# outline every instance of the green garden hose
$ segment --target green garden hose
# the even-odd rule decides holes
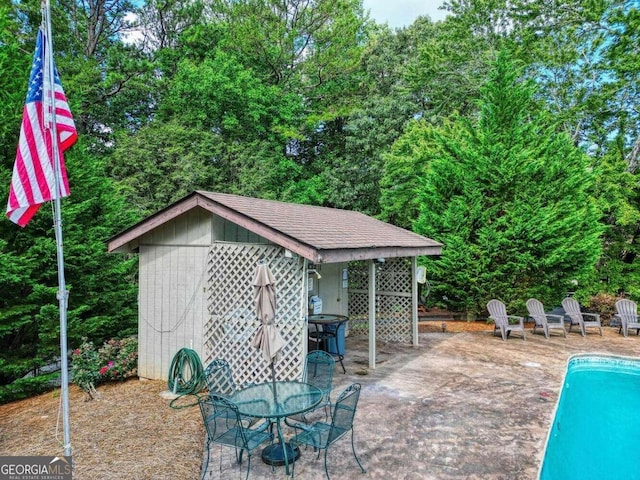
[[[168,380],[168,389],[176,395],[181,395],[196,394],[202,390],[204,377],[204,369],[198,354],[194,350],[186,348],[181,348],[175,355],[170,365]]]

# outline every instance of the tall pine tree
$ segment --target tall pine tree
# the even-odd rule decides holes
[[[521,81],[520,73],[505,53],[500,53],[482,93],[479,115],[475,121],[459,119],[435,132],[430,160],[420,189],[421,207],[415,230],[444,243],[443,255],[428,266],[436,294],[446,292],[449,307],[474,313],[482,313],[489,298],[500,298],[516,309],[531,296],[551,305],[558,302],[567,291],[586,287],[594,274],[594,266],[601,252],[599,213],[591,194],[594,179],[584,153],[573,145],[570,138],[554,125],[553,119],[533,102],[535,88],[532,83]]]

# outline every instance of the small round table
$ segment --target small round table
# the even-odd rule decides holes
[[[308,316],[308,323],[316,326],[317,331],[309,334],[313,339],[324,344],[324,350],[338,358],[344,373],[347,373],[343,363],[344,355],[344,351],[341,352],[338,339],[341,327],[345,329],[345,324],[348,320],[347,316],[332,314],[317,314]],[[330,352],[328,346],[328,340],[335,340],[336,352]]]
[[[289,464],[294,462],[300,455],[300,449],[291,447],[284,439],[281,428],[281,420],[286,417],[302,413],[312,409],[319,404],[322,398],[322,392],[319,388],[307,383],[292,381],[277,381],[248,386],[234,393],[230,399],[237,407],[240,414],[259,418],[263,418],[276,425],[279,442],[265,447],[262,452],[262,460],[271,465],[285,465],[287,475],[289,475]]]

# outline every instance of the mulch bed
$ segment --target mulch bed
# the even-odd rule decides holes
[[[127,381],[98,386],[98,400],[87,401],[85,394],[72,384],[69,391],[71,443],[75,478],[84,480],[99,479],[186,479],[199,478],[204,444],[204,431],[198,406],[176,410],[169,407],[169,401],[159,395],[166,388],[166,382],[132,379]],[[62,456],[64,452],[59,389],[32,398],[0,406],[0,455],[7,456],[21,455]]]
[[[448,321],[432,320],[420,321],[418,327],[419,333],[436,332],[442,332],[444,327],[444,332],[448,333],[469,332],[490,331],[494,330],[494,324],[489,324],[485,321],[464,321],[450,320]]]

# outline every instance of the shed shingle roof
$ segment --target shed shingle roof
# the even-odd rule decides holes
[[[437,255],[441,253],[441,243],[373,218],[358,212],[324,207],[288,203],[213,192],[197,191],[163,210],[151,216],[111,239],[109,243],[109,251],[120,249],[127,243],[192,208],[201,207],[225,218],[316,263],[330,263],[343,261],[384,257],[406,257],[420,255]]]

